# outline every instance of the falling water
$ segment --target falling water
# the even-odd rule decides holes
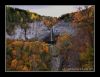
[[[51,30],[51,43],[53,40],[53,35],[52,37],[53,27]]]
[[[58,71],[60,65],[60,61],[59,52],[55,45],[53,44],[54,40],[53,34],[54,30],[53,32],[54,28],[53,26],[50,31],[50,39],[51,43],[49,47],[50,48],[51,56],[51,71]]]

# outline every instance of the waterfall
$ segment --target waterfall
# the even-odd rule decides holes
[[[53,32],[54,27],[52,27],[51,29],[50,36],[51,34],[50,39],[50,41],[53,42],[54,41],[53,38],[54,38],[53,35],[54,37]]]
[[[51,28],[51,41],[53,41],[52,30]]]

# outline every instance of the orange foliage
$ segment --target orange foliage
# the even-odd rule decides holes
[[[28,71],[28,67],[27,66],[23,66],[22,71]]]
[[[43,22],[46,26],[50,28],[55,24],[57,23],[57,18],[52,18],[54,19],[49,18],[48,19],[44,19]]]
[[[13,48],[8,52],[12,52],[11,53],[11,59],[10,59],[9,58],[7,63],[9,62],[10,66],[8,67],[8,63],[7,65],[7,69],[8,68],[10,68],[15,71],[15,70],[18,71],[25,71],[36,70],[34,69],[39,67],[37,67],[39,63],[41,68],[42,64],[41,53],[45,52],[46,53],[48,54],[49,51],[48,44],[44,42],[36,41],[32,42],[28,41],[21,41],[15,40],[9,43],[9,47],[8,46],[8,42],[7,45],[8,48]],[[43,67],[47,68],[47,64],[44,64]],[[14,60],[11,61],[12,58]],[[47,56],[49,55],[44,55]],[[9,55],[10,56],[9,54],[6,55]]]
[[[58,37],[58,41],[60,42],[64,42],[65,40],[69,41],[71,38],[71,36],[69,34],[65,33],[63,34],[62,35]]]
[[[32,55],[33,61],[37,62],[41,62],[41,59],[39,55],[33,55],[35,54]]]
[[[12,50],[12,55],[16,56],[17,55],[17,51],[15,50],[16,49]]]
[[[22,68],[23,70],[23,65],[20,65],[16,67],[16,70],[19,71],[23,71]]]
[[[23,45],[23,41],[14,41],[14,43],[13,41],[11,45],[14,46],[19,46],[19,47]]]
[[[14,60],[12,60],[11,64],[11,68],[16,68],[18,62],[15,58]]]
[[[49,50],[47,45],[43,45],[43,51],[47,53],[48,53],[48,49]]]
[[[79,12],[78,12],[74,14],[74,18],[73,22],[79,22],[83,20],[83,17],[81,13]]]

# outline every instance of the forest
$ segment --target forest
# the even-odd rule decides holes
[[[5,50],[6,56],[6,61],[5,65],[6,71],[52,71],[62,71],[60,72],[66,71],[64,72],[71,71],[94,71],[95,67],[95,48],[94,50],[95,44],[95,18],[95,6],[93,5],[89,6],[91,7],[85,6],[83,7],[86,9],[82,9],[80,6],[77,10],[77,12],[75,12],[64,14],[59,17],[43,16],[31,11],[21,9],[17,8],[13,8],[8,6],[6,6],[6,31],[6,52]]]

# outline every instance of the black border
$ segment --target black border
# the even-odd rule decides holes
[[[5,71],[5,5],[95,5],[95,0],[25,0],[27,1],[23,0],[9,0],[5,1],[1,0],[2,3],[0,7],[0,34],[1,32],[0,37],[0,48],[1,46],[0,51],[0,69],[1,77],[2,75]],[[81,76],[85,77],[89,76],[93,76],[96,74],[92,72],[93,73],[89,72],[88,74],[83,74],[83,72],[79,73],[76,73],[72,74],[72,72],[58,72],[54,73],[56,72],[52,73],[52,71],[50,74],[46,72],[45,73],[37,72],[33,73],[35,72],[27,72],[29,73],[24,72],[23,75],[26,76],[30,77],[31,76],[35,76],[33,77],[37,76],[35,77],[40,76],[44,76],[48,77],[46,76],[55,77],[62,77],[66,76],[64,77],[74,76],[74,77],[78,75],[80,76],[78,77],[83,77]],[[11,76],[15,77],[14,76],[18,77],[20,76],[22,77],[22,73],[15,72],[17,73],[10,73],[10,77]],[[8,73],[7,71],[6,74],[3,75],[8,75]],[[40,73],[42,74],[37,74]]]
[[[91,5],[95,4],[95,1],[97,0],[1,0],[2,4],[5,5],[10,4],[11,5],[16,4],[23,5],[24,3],[24,5],[28,4],[33,5],[56,5],[54,4],[59,5],[85,5],[83,4],[87,5],[90,4]]]

